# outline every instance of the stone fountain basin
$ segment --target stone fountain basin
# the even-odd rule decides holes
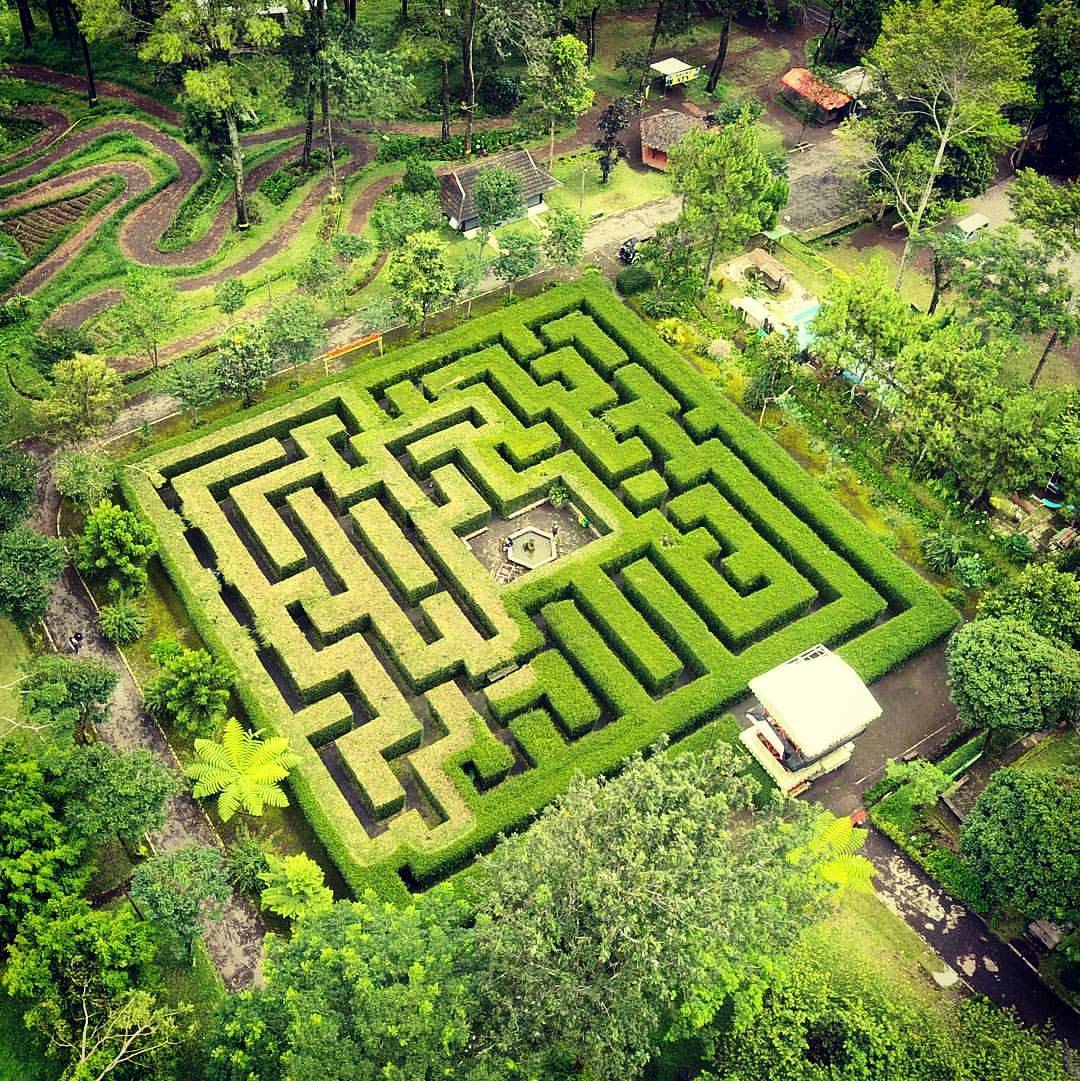
[[[526,527],[509,535],[508,539],[510,543],[507,557],[509,561],[528,569],[532,569],[554,561],[557,555],[555,538],[551,534],[534,527]]]

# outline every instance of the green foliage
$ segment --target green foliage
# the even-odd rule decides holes
[[[880,259],[873,259],[863,273],[834,280],[822,301],[820,310],[813,320],[814,351],[830,369],[852,372],[855,384],[864,382],[868,376],[881,380],[889,377],[905,344],[918,334],[919,320],[887,280],[886,264]]]
[[[202,932],[203,920],[220,919],[224,903],[231,895],[223,857],[217,849],[209,846],[188,845],[168,854],[156,855],[137,866],[132,877],[130,893],[133,900],[160,931],[179,940],[190,955],[195,942]]]
[[[159,373],[157,385],[160,390],[175,397],[188,413],[194,426],[199,424],[202,410],[217,400],[221,393],[220,377],[217,366],[202,359],[180,359],[173,362]]]
[[[581,215],[567,208],[555,206],[548,211],[543,220],[544,239],[543,250],[546,258],[557,265],[566,266],[578,265],[583,257],[584,241],[588,225],[587,220]]]
[[[202,1077],[203,1081],[284,1081],[282,1055],[286,1047],[286,1034],[290,1016],[284,996],[271,995],[260,989],[223,996],[218,1013],[207,1039],[207,1054]]]
[[[524,834],[508,839],[480,862],[470,883],[478,902],[474,946],[481,1043],[524,1065],[527,1075],[549,1076],[563,1064],[577,1063],[596,1079],[636,1076],[670,1025],[676,1035],[701,1029],[726,1005],[743,1017],[764,988],[760,966],[795,941],[828,890],[823,878],[810,873],[815,861],[807,847],[814,834],[813,817],[797,803],[770,814],[739,820],[750,804],[750,788],[727,747],[710,754],[634,758],[617,778],[606,782],[576,778],[564,796]]]
[[[30,363],[44,375],[50,375],[56,364],[64,360],[70,360],[77,353],[88,353],[93,351],[94,345],[92,339],[85,330],[62,327],[39,329],[31,339],[28,346]]]
[[[619,293],[624,296],[632,296],[644,292],[653,287],[655,279],[651,271],[639,262],[621,269],[616,275],[615,284]]]
[[[144,689],[147,709],[158,720],[171,725],[181,734],[191,737],[205,736],[214,731],[225,715],[234,674],[230,667],[214,658],[204,649],[184,649],[173,640],[159,639],[151,649],[151,655],[164,670]]]
[[[678,220],[659,226],[652,240],[641,247],[635,267],[640,267],[651,274],[655,283],[655,292],[647,297],[644,303],[647,313],[656,318],[681,314],[689,308],[705,287],[705,262],[696,244],[694,231],[685,223]]]
[[[12,741],[0,741],[0,899],[0,943],[9,944],[28,916],[43,910],[50,899],[78,891],[88,876],[88,869],[79,866],[84,844],[68,828],[47,796],[46,777],[39,763],[16,748]]]
[[[48,730],[50,741],[60,746],[70,745],[76,735],[87,722],[98,724],[106,717],[108,703],[118,680],[118,672],[105,662],[92,659],[79,659],[48,653],[36,657],[29,663],[25,678],[19,687],[23,695],[20,712],[30,725],[43,727]]]
[[[240,324],[230,328],[221,343],[215,366],[218,382],[223,393],[241,398],[246,408],[253,403],[255,394],[264,387],[273,370],[273,362],[264,336],[259,326],[251,327]]]
[[[404,191],[393,195],[385,196],[377,201],[369,218],[380,248],[390,252],[396,252],[402,249],[407,239],[415,233],[437,229],[443,217],[435,195],[428,191],[413,193]]]
[[[147,991],[139,991],[153,958],[155,946],[151,929],[127,908],[94,910],[82,898],[64,897],[52,900],[41,915],[30,915],[21,927],[4,972],[4,983],[9,993],[29,1003],[24,1022],[47,1039],[52,1050],[70,1061],[63,1077],[69,1081],[104,1077],[123,1064],[138,1060],[147,1068],[175,1033],[171,1011],[156,1011]],[[136,994],[146,997],[152,1022],[146,1031],[134,1033],[125,1046],[126,1027],[116,1024]]]
[[[317,305],[308,297],[296,295],[286,298],[267,312],[262,321],[263,336],[268,350],[272,357],[281,359],[288,368],[293,369],[310,361],[325,348],[328,336]]]
[[[463,136],[454,136],[445,141],[435,137],[398,133],[380,137],[376,160],[380,162],[404,161],[412,157],[421,157],[430,161],[445,161],[458,160],[465,156]],[[473,154],[491,154],[510,148],[520,147],[527,133],[518,127],[473,132]]]
[[[541,246],[539,239],[532,233],[510,233],[500,239],[498,255],[491,265],[493,275],[507,282],[508,296],[512,296],[514,283],[534,272],[539,263]]]
[[[94,451],[64,450],[57,454],[54,466],[54,480],[58,490],[78,508],[87,511],[107,499],[116,483],[116,465],[106,454]]]
[[[945,792],[951,782],[950,776],[938,765],[924,759],[916,759],[904,762],[890,759],[886,763],[885,783],[894,789],[904,785],[907,789],[907,797],[914,808],[921,809],[933,806],[941,794]]]
[[[74,562],[77,568],[95,580],[103,581],[110,593],[119,597],[143,593],[148,583],[146,564],[158,548],[151,525],[136,513],[107,501],[102,501],[87,516],[83,531],[74,544]]]
[[[258,733],[248,733],[235,718],[229,718],[224,724],[221,742],[199,738],[195,739],[195,760],[185,769],[185,775],[194,781],[193,795],[198,799],[218,795],[218,812],[223,821],[229,821],[238,810],[255,816],[261,815],[265,807],[287,807],[288,800],[281,785],[300,758],[288,749],[288,740],[278,737],[260,739]]]
[[[264,885],[260,899],[262,906],[277,915],[294,920],[328,910],[333,905],[333,893],[325,884],[323,872],[317,863],[303,852],[282,858],[272,854],[267,857],[268,868],[258,876]]]
[[[421,332],[425,334],[428,317],[447,302],[455,293],[454,273],[450,265],[447,247],[434,231],[419,231],[408,236],[401,251],[394,257],[389,269],[388,280],[393,291],[392,298],[398,312],[406,319],[421,318]]]
[[[1074,573],[1063,571],[1049,563],[1028,565],[1016,578],[1008,579],[981,599],[978,611],[979,618],[995,618],[1008,617],[1021,621],[1043,636],[1059,639],[1080,650],[1080,578]]]
[[[258,839],[245,831],[241,831],[236,839],[226,850],[226,865],[229,881],[235,889],[251,897],[256,897],[264,886],[260,875],[269,869],[268,855],[266,850]]]
[[[1014,735],[1048,728],[1080,706],[1080,653],[1044,636],[1013,617],[989,617],[964,625],[950,639],[947,650],[949,691],[961,720],[968,726],[1004,730]]]
[[[534,51],[528,66],[521,109],[524,115],[539,121],[541,126],[549,131],[550,146],[548,168],[552,166],[554,155],[554,132],[558,125],[572,123],[592,105],[594,93],[589,84],[590,76],[588,47],[573,34],[562,34]]]
[[[58,362],[53,369],[53,390],[51,396],[33,406],[34,422],[54,443],[101,434],[116,417],[123,399],[123,391],[120,377],[102,357],[78,353],[70,359]]]
[[[737,120],[716,131],[693,129],[680,138],[670,151],[669,166],[673,188],[684,197],[679,222],[706,252],[704,284],[709,284],[716,253],[736,248],[752,236],[775,225],[780,208],[787,202],[788,187],[785,179],[774,176],[758,145],[757,131],[751,114],[747,112]]]
[[[356,902],[339,904],[298,921],[290,939],[276,938],[269,945],[265,966],[267,990],[255,993],[250,1004],[260,1018],[282,1009],[285,1023],[246,1028],[242,1036],[244,1053],[257,1056],[262,1040],[280,1040],[282,1074],[291,1077],[349,1077],[364,1081],[388,1078],[430,1081],[445,1077],[462,1077],[475,1006],[469,982],[462,969],[463,924],[467,914],[461,906],[432,897],[402,905],[383,904],[369,893]],[[225,1059],[214,1050],[210,1058]]]
[[[617,164],[628,157],[628,150],[625,143],[620,137],[627,128],[636,109],[635,99],[624,96],[615,99],[606,106],[597,119],[598,139],[593,143],[600,169],[600,183],[606,186]],[[635,70],[640,70],[647,66],[647,57]]]
[[[989,899],[996,905],[1007,906],[1027,918],[1075,922],[1080,916],[1080,785],[1074,775],[1004,767],[994,772],[962,826],[961,845],[963,854],[983,882]]]
[[[750,377],[744,396],[744,404],[750,409],[760,409],[767,403],[782,395],[794,385],[797,379],[799,352],[797,341],[793,335],[777,332],[762,336],[753,336],[743,353],[743,363]]]
[[[22,452],[10,447],[0,447],[0,533],[8,530],[23,521],[28,513],[35,488],[36,467],[32,459]]]
[[[438,192],[440,184],[431,165],[421,155],[413,153],[406,158],[404,166],[404,174],[401,181],[401,187],[404,192],[416,195],[428,192]]]
[[[951,572],[960,559],[973,553],[971,547],[962,535],[951,531],[942,529],[926,535],[920,542],[920,549],[927,566],[936,573],[944,575]]]
[[[125,277],[123,298],[110,314],[117,327],[124,345],[142,351],[153,366],[157,368],[159,343],[168,338],[182,316],[178,294],[164,275],[139,267],[132,267]]]
[[[968,589],[979,589],[985,586],[990,577],[992,569],[978,553],[964,554],[955,562],[953,572],[959,584]]]
[[[42,535],[27,525],[19,525],[0,535],[0,611],[20,627],[27,627],[43,616],[51,592],[66,563],[64,546],[60,540]]]
[[[301,290],[314,296],[328,298],[337,292],[340,286],[340,272],[331,250],[321,245],[316,247],[298,264],[293,269],[293,276]]]
[[[331,241],[331,246],[336,256],[348,264],[367,255],[371,250],[371,243],[365,238],[348,232],[336,232]]]
[[[481,238],[484,243],[491,231],[501,223],[520,217],[525,210],[522,198],[521,179],[515,174],[500,165],[482,167],[476,174],[473,191],[473,204],[476,211]]]
[[[1008,193],[1014,216],[1020,224],[1040,236],[1062,245],[1076,247],[1080,240],[1080,186],[1077,182],[1059,183],[1029,168],[1020,169]]]
[[[72,750],[61,768],[58,789],[63,798],[65,821],[76,835],[93,843],[101,843],[115,836],[135,845],[145,833],[155,833],[164,826],[166,801],[180,789],[174,777],[148,750],[118,751],[100,741]]]
[[[229,277],[221,280],[214,285],[213,295],[215,305],[226,315],[232,315],[242,307],[246,301],[247,295],[247,289],[242,279],[235,277]]]

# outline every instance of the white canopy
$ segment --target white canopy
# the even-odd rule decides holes
[[[732,307],[744,313],[746,318],[754,327],[761,328],[768,321],[775,322],[766,306],[758,299],[748,296],[742,296],[731,301]]]
[[[820,645],[752,680],[748,685],[761,704],[797,747],[805,760],[812,761],[860,734],[873,721],[881,715],[881,708],[856,672],[843,660]]]
[[[688,70],[697,70],[694,66],[676,58],[672,57],[650,64],[650,69],[658,75],[667,76],[676,76]]]

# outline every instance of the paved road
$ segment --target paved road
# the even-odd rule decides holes
[[[1044,985],[1033,965],[1017,949],[994,936],[979,917],[947,895],[893,843],[875,830],[871,830],[862,854],[868,857],[878,871],[873,884],[884,904],[913,928],[973,990],[1003,1007],[1012,1007],[1023,1022],[1030,1026],[1051,1025],[1057,1037],[1080,1050],[1080,1017]]]

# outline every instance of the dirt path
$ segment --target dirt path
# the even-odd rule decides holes
[[[58,138],[71,126],[65,114],[56,109],[39,105],[25,105],[12,108],[12,114],[19,118],[35,120],[43,124],[44,128],[31,142],[7,155],[0,157],[0,171],[9,162],[17,161],[25,157],[37,155]]]
[[[126,102],[146,113],[178,127],[183,121],[178,111],[147,95],[142,94],[130,88],[109,81],[95,80],[98,97],[108,97]],[[86,94],[86,79],[82,76],[69,74],[35,64],[17,63],[5,66],[4,73],[9,77],[22,79],[28,82],[52,86],[65,91],[82,95]]]
[[[119,672],[107,720],[98,727],[99,736],[110,745],[125,749],[147,748],[165,765],[176,771],[180,766],[161,730],[145,712],[140,690],[116,649],[99,632],[94,604],[77,573],[70,566],[64,573],[49,602],[44,620],[55,643],[65,643],[77,629],[84,635],[81,655],[104,661]],[[261,981],[261,951],[265,931],[253,907],[236,893],[230,899],[220,920],[206,922],[203,941],[226,987],[233,992]],[[222,842],[203,811],[186,792],[169,800],[165,827],[150,838],[156,852],[171,852],[190,844],[222,846]],[[60,498],[52,482],[52,450],[37,442],[26,447],[38,462],[38,492],[34,520],[36,527],[50,535],[56,535],[56,519]]]

